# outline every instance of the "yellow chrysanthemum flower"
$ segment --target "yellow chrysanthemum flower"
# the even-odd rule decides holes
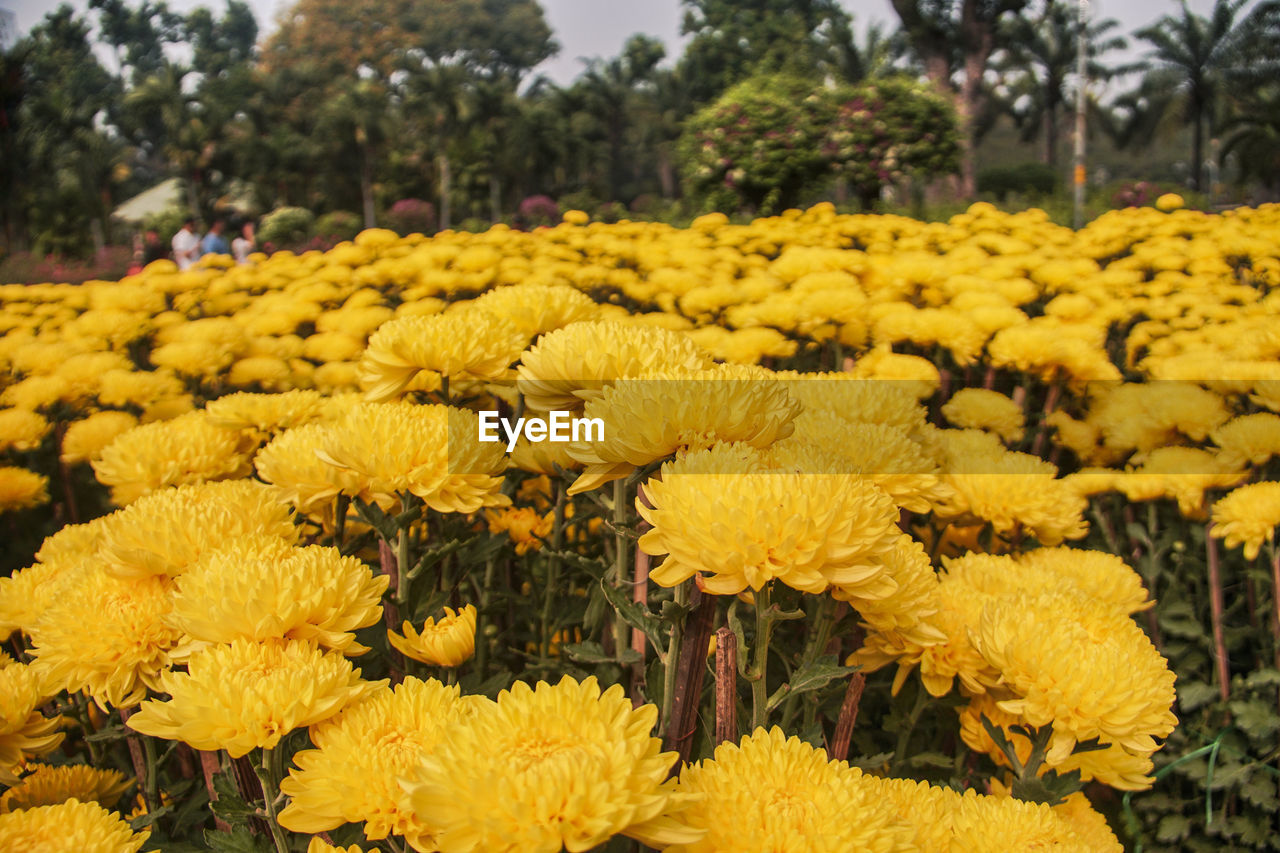
[[[1025,417],[1021,407],[1010,398],[995,391],[977,388],[967,388],[957,391],[947,403],[942,406],[941,412],[948,422],[960,428],[975,428],[992,432],[1008,443],[1020,441],[1024,434]]]
[[[294,756],[296,767],[281,784],[281,790],[292,799],[280,815],[281,825],[294,832],[315,833],[334,829],[345,823],[364,823],[364,836],[373,841],[392,835],[404,836],[425,847],[431,844],[432,827],[416,817],[398,780],[412,774],[423,759],[432,754],[453,724],[473,714],[477,705],[489,702],[481,697],[461,697],[457,686],[447,687],[433,679],[425,681],[410,677],[393,690],[383,687],[361,701],[351,704],[334,717],[311,727],[309,733],[314,749],[303,750]]]
[[[571,324],[545,335],[522,356],[518,372],[518,387],[532,412],[579,410],[587,399],[599,396],[604,387],[619,380],[641,378],[664,371],[679,372],[713,367],[713,361],[683,334],[653,327],[644,327],[613,322],[582,322]]]
[[[37,412],[19,408],[0,409],[0,451],[11,449],[21,451],[33,450],[38,448],[51,427],[48,421]]]
[[[563,327],[571,323],[590,320],[597,310],[597,305],[591,298],[576,288],[564,285],[550,285],[531,283],[522,283],[491,290],[472,302],[466,309],[487,312],[512,324],[530,339]]]
[[[167,579],[162,576],[122,579],[110,575],[90,563],[61,585],[59,594],[30,629],[37,664],[50,682],[71,692],[86,690],[100,707],[128,707],[142,700],[148,689],[160,689],[159,674],[170,665],[169,653],[180,638],[180,633],[165,622],[172,605]]]
[[[738,594],[749,587],[756,591],[775,578],[801,591],[819,593],[834,585],[865,598],[884,597],[897,588],[876,557],[896,546],[898,512],[891,499],[872,482],[852,476],[796,473],[792,471],[766,469],[760,456],[752,448],[739,445],[719,445],[664,465],[661,477],[648,481],[643,488],[651,506],[637,500],[637,511],[654,527],[639,539],[639,547],[650,555],[668,555],[649,577],[663,586],[673,586],[697,574],[704,589],[717,594]]]
[[[401,495],[411,493],[421,498],[431,508],[441,512],[475,512],[484,507],[509,506],[509,499],[499,491],[506,460],[501,443],[480,443],[478,416],[472,411],[439,405],[415,405],[407,403],[366,403],[356,405],[328,431],[326,440],[318,452],[321,459],[341,471],[345,491],[388,508],[398,504]]]
[[[912,439],[906,428],[894,425],[852,422],[830,410],[805,410],[795,421],[796,433],[770,447],[769,455],[779,466],[797,462],[808,473],[854,474],[863,476],[883,489],[902,508],[921,513],[930,511],[935,503],[943,502],[950,494],[950,489],[941,482],[939,466],[921,443]],[[801,383],[788,383],[793,388]]]
[[[34,507],[48,502],[48,478],[41,474],[23,468],[11,466],[0,466],[0,513]]]
[[[661,374],[656,378],[619,381],[604,389],[601,396],[586,403],[583,417],[602,421],[603,440],[575,441],[569,445],[569,454],[587,467],[567,491],[573,496],[624,476],[633,470],[681,451],[705,449],[716,443],[741,443],[762,449],[791,434],[800,405],[789,397],[783,384],[772,379],[765,370],[743,366],[726,367],[680,374]]]
[[[328,442],[332,424],[312,423],[286,430],[269,441],[254,457],[254,465],[260,477],[275,488],[283,499],[297,507],[300,512],[309,513],[330,502],[344,487],[343,471],[323,461],[316,453]]]
[[[1132,754],[1114,743],[1102,749],[1070,753],[1045,761],[1039,770],[1042,774],[1051,769],[1063,774],[1079,770],[1083,781],[1095,780],[1120,790],[1145,790],[1152,785],[1153,762],[1148,754]],[[1029,723],[1018,716],[1001,709],[996,698],[990,694],[971,698],[970,703],[959,711],[961,738],[971,749],[987,754],[1000,766],[1008,768],[1009,762],[1003,751],[995,743],[983,724],[982,717],[1003,730],[1006,738],[1014,747],[1020,761],[1028,761],[1033,745],[1021,730],[1013,730],[1014,726],[1025,727]]]
[[[319,392],[308,390],[294,390],[273,394],[239,392],[227,395],[211,401],[206,406],[207,419],[215,426],[226,429],[250,431],[257,435],[270,436],[285,430],[308,423],[319,418],[322,412],[323,397]]]
[[[136,832],[121,818],[96,803],[86,803],[72,799],[62,803],[21,810],[0,815],[0,849],[17,853],[44,853],[48,851],[75,851],[79,853],[137,853],[149,838],[149,830]]]
[[[168,671],[161,676],[161,692],[171,695],[168,701],[149,700],[128,721],[129,727],[144,734],[182,741],[196,749],[211,751],[223,749],[237,759],[256,747],[274,748],[289,731],[329,719],[347,704],[371,693],[388,682],[364,682],[341,652],[325,652],[312,643],[295,640],[256,642],[237,639],[230,644],[209,646],[189,658],[187,672]]]
[[[508,320],[477,308],[450,314],[402,317],[385,323],[372,335],[360,363],[360,381],[368,401],[383,402],[398,396],[423,372],[428,378],[422,387],[429,391],[439,387],[441,377],[452,379],[496,380],[507,376],[509,367],[519,359],[529,337]]]
[[[102,452],[100,459],[92,464],[98,480],[111,488],[112,500],[117,506],[125,506],[154,491],[171,486],[242,477],[250,471],[248,458],[243,454],[236,434],[212,425],[203,412],[195,412],[167,421],[143,425],[123,433]]]
[[[762,727],[736,744],[723,742],[715,750],[714,757],[685,767],[680,774],[678,791],[703,798],[701,803],[680,813],[677,819],[688,828],[706,833],[699,839],[665,848],[672,853],[716,853],[733,850],[810,851],[817,853],[842,853],[855,850],[894,853],[914,850],[912,830],[861,771],[842,761],[828,761],[826,753],[782,732],[777,726],[767,732]]]
[[[1214,430],[1211,436],[1230,467],[1242,467],[1246,464],[1263,465],[1272,457],[1280,454],[1280,415],[1267,412],[1236,417]]]
[[[95,802],[108,809],[114,808],[124,792],[132,785],[132,781],[116,770],[100,769],[85,765],[52,766],[32,764],[30,773],[22,778],[21,782],[0,796],[0,813],[48,805],[55,805],[74,799],[83,802]]]
[[[378,621],[382,616],[381,598],[391,579],[386,575],[376,575],[355,556],[343,556],[338,549],[316,545],[296,547],[278,537],[260,536],[229,540],[199,557],[176,581],[170,623],[197,643],[229,643],[238,638],[261,641],[273,638],[312,640],[324,648],[350,655],[362,654],[369,649],[355,641],[355,631]]]
[[[99,460],[103,451],[121,435],[138,425],[138,419],[128,412],[114,411],[93,412],[88,418],[70,423],[63,437],[61,456],[62,461],[71,464],[82,462],[91,462]]]
[[[103,519],[99,532],[101,538],[98,554],[106,571],[122,578],[138,578],[150,575],[178,575],[203,554],[229,539],[253,534],[270,535],[289,542],[297,541],[298,528],[292,523],[292,507],[280,502],[270,488],[251,481],[226,481],[183,486],[154,493]]]
[[[310,838],[306,853],[366,853],[365,849],[354,844],[343,847],[333,845],[317,836]]]
[[[468,604],[457,611],[445,606],[445,615],[438,620],[428,617],[420,631],[415,631],[411,623],[405,620],[402,627],[403,636],[389,630],[388,639],[392,646],[406,656],[421,662],[441,666],[456,667],[474,655],[477,611],[474,605]]]
[[[1008,797],[982,796],[971,789],[965,792],[951,810],[951,849],[971,851],[1017,850],[1021,851],[1052,850],[1061,853],[1099,853],[1096,849],[1089,846],[1075,833],[1070,824],[1060,817],[1046,804],[1029,802]]]
[[[693,841],[698,834],[679,824],[671,817],[690,801],[676,793],[676,781],[666,779],[676,754],[662,753],[660,740],[650,735],[658,713],[653,704],[634,708],[620,684],[602,692],[593,676],[579,683],[566,675],[556,686],[541,681],[534,689],[521,681],[499,695],[496,703],[482,705],[472,717],[454,726],[406,784],[417,818],[437,830],[432,845],[414,845],[419,850],[542,853],[586,851],[621,833],[656,848]]]
[[[1275,541],[1275,532],[1280,523],[1280,482],[1262,482],[1238,487],[1215,503],[1212,510],[1213,525],[1209,531],[1212,536],[1225,539],[1226,547],[1233,548],[1243,545],[1245,558],[1251,561],[1257,557],[1263,545]]]
[[[554,513],[541,514],[531,507],[510,507],[500,510],[487,510],[485,514],[490,534],[506,533],[516,547],[517,556],[526,554],[531,550],[541,550],[542,541],[551,534],[554,521]]]
[[[1009,596],[988,602],[972,635],[974,645],[1001,675],[1001,680],[1018,698],[999,701],[999,707],[1037,727],[1053,724],[1054,729],[1048,759],[1060,764],[1079,742],[1097,738],[1104,744],[1116,744],[1135,754],[1148,755],[1157,748],[1154,738],[1165,738],[1178,723],[1171,709],[1174,702],[1174,673],[1143,631],[1130,618],[1110,608],[1099,608],[1087,596],[1066,591],[1050,594]],[[1118,666],[1130,676],[1122,681],[1113,678]]]
[[[43,676],[37,670],[20,663],[10,663],[0,667],[0,784],[17,785],[19,780],[14,771],[29,758],[49,753],[63,741],[65,735],[58,730],[62,727],[62,718],[45,718],[39,709],[51,693]]]
[[[1088,503],[1057,476],[1056,467],[1032,454],[1006,451],[991,434],[973,431],[957,434],[946,431],[944,435],[947,458],[943,482],[954,490],[954,494],[936,508],[942,517],[952,518],[968,516],[990,522],[997,532],[1009,533],[1019,526],[1027,528],[1045,545],[1058,545],[1065,539],[1081,538],[1088,531],[1083,515]]]

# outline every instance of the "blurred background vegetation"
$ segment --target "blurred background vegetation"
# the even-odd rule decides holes
[[[571,207],[608,221],[625,217],[684,222],[711,208],[746,217],[827,199],[841,207],[942,218],[980,197],[1008,207],[1043,206],[1057,222],[1070,223],[1071,128],[1082,81],[1088,106],[1089,214],[1150,201],[1163,190],[1189,191],[1193,206],[1251,203],[1280,198],[1280,63],[1271,49],[1280,37],[1278,3],[1218,0],[1207,17],[1170,3],[1170,13],[1128,34],[1113,20],[1086,20],[1087,82],[1076,78],[1081,25],[1075,0],[893,0],[897,26],[859,30],[837,0],[683,0],[685,48],[674,58],[656,38],[636,34],[615,57],[591,60],[567,86],[530,72],[559,48],[537,0],[299,0],[265,39],[249,4],[231,0],[219,11],[176,12],[155,0],[90,0],[83,15],[66,5],[51,13],[0,57],[0,277],[7,281],[117,277],[131,260],[125,246],[140,226],[155,227],[166,241],[184,214],[265,217],[263,242],[294,249],[328,246],[374,224],[407,232],[547,224]],[[142,220],[113,217],[122,202],[175,178],[172,207]]]

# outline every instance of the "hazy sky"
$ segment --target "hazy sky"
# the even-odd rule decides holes
[[[682,14],[680,0],[541,0],[555,37],[561,46],[560,54],[537,69],[559,83],[567,83],[579,73],[583,66],[580,58],[609,57],[617,54],[628,36],[638,32],[658,37],[668,44],[668,58],[678,55],[682,42],[679,31]],[[1126,32],[1149,23],[1163,14],[1177,12],[1178,0],[1096,0],[1092,5],[1094,15],[1117,18]],[[18,33],[25,33],[48,12],[56,8],[63,0],[0,0],[0,8],[6,8],[16,13]],[[859,30],[875,20],[893,24],[897,20],[889,0],[840,0],[853,13]],[[257,16],[261,30],[269,31],[278,12],[292,5],[291,0],[247,0]],[[184,11],[202,5],[218,10],[224,7],[222,0],[167,0],[171,8]],[[1189,0],[1193,10],[1205,15],[1213,6],[1213,0]],[[72,6],[82,11],[88,9],[88,0],[68,0]]]

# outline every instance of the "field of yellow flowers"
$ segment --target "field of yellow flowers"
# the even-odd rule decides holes
[[[596,224],[572,210],[556,228],[400,236],[375,228],[325,253],[256,255],[244,266],[216,256],[183,273],[164,260],[118,282],[0,286],[0,525],[6,542],[0,608],[0,851],[730,851],[1276,850],[1280,654],[1280,205],[1205,215],[1164,196],[1157,207],[1110,212],[1078,231],[980,204],[944,223],[837,213],[828,204],[739,225],[709,214],[683,230],[653,223]],[[575,423],[562,442],[537,423]]]

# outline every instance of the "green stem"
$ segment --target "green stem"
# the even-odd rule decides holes
[[[335,496],[334,537],[333,545],[340,550],[344,546],[346,518],[350,499],[345,493],[340,492]]]
[[[408,601],[408,590],[411,579],[409,575],[409,565],[410,542],[407,522],[397,530],[396,548],[397,552],[397,578],[396,599],[397,603],[403,605]],[[402,513],[408,513],[410,498],[405,494],[401,499],[401,507]],[[408,613],[402,613],[403,618],[409,618]]]
[[[279,824],[276,809],[278,792],[276,770],[278,760],[274,754],[274,750],[263,748],[260,763],[253,768],[259,779],[263,792],[264,807],[269,827],[277,853],[289,853],[289,846],[283,830]]]
[[[630,576],[628,563],[629,549],[625,533],[628,514],[626,499],[626,478],[620,478],[614,481],[614,486],[612,522],[614,527],[614,536],[615,556],[613,577],[615,586],[629,598],[628,585]],[[613,629],[614,641],[614,654],[620,659],[629,645],[627,624],[619,614],[615,614]]]
[[[829,594],[820,597],[813,627],[809,634],[798,669],[802,670],[813,664],[816,659],[822,656],[830,641],[831,634],[835,624],[836,600]],[[802,698],[801,694],[791,694],[784,702],[782,728],[789,731]]]
[[[144,735],[141,737],[146,765],[145,797],[149,812],[153,812],[160,808],[161,803],[159,793],[159,786],[157,753],[154,738]]]
[[[495,568],[495,560],[491,557],[486,560],[483,584],[479,594],[479,602],[477,615],[476,660],[476,668],[482,682],[487,676],[487,668],[489,652],[489,644],[487,632],[489,599]]]
[[[441,386],[440,391],[442,402],[447,405],[450,401],[450,383],[449,376],[445,374],[441,374]]]
[[[660,732],[665,736],[669,729],[679,664],[686,615],[678,615],[672,625],[665,663]],[[682,607],[687,606],[689,598],[689,581],[675,585],[674,590],[674,602]]]
[[[565,490],[562,482],[556,478],[553,487],[555,491],[554,518],[551,541],[551,550],[547,556],[546,579],[540,623],[541,634],[540,655],[541,661],[545,664],[549,658],[554,626],[551,615],[558,584],[565,513]]]
[[[896,769],[905,757],[911,736],[928,701],[929,694],[922,684],[918,684],[913,705],[905,724],[900,730],[895,749],[893,765]]]
[[[754,641],[753,660],[750,675],[753,702],[752,731],[765,726],[767,721],[767,674],[769,643],[772,630],[771,595],[771,585],[767,582],[755,595],[756,619],[756,632]]]

